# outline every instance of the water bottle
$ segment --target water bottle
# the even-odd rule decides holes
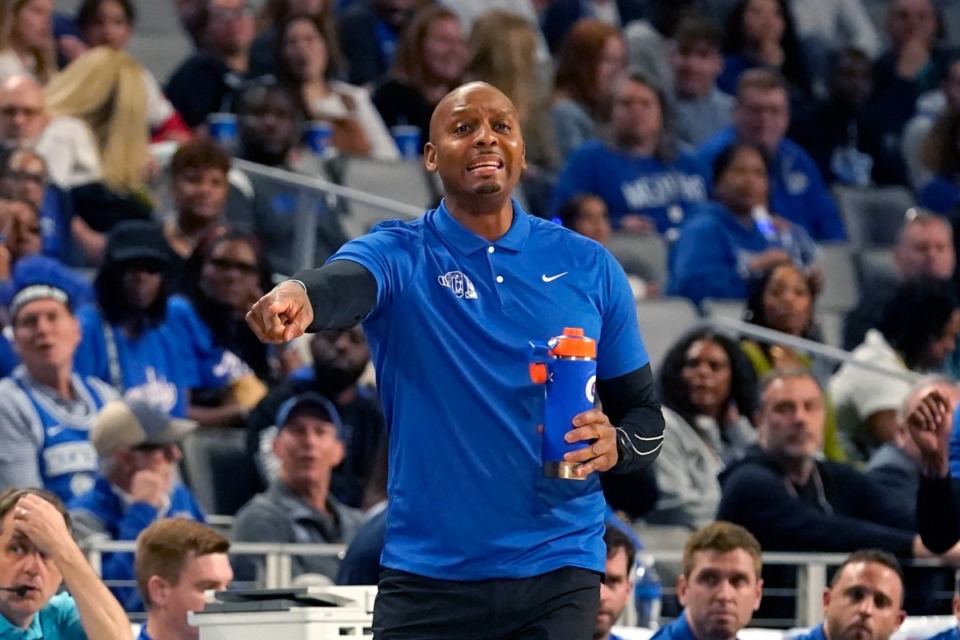
[[[640,556],[640,561],[636,571],[634,598],[637,615],[637,626],[654,629],[658,629],[661,608],[662,592],[662,585],[655,566],[655,561],[652,556],[645,554]]]
[[[529,367],[530,376],[534,383],[545,385],[545,409],[543,423],[543,441],[542,452],[543,472],[546,477],[581,480],[586,479],[575,474],[578,463],[564,461],[564,454],[592,445],[587,441],[567,443],[564,436],[573,429],[572,421],[575,416],[594,407],[596,374],[596,341],[585,336],[582,328],[563,328],[563,335],[551,338],[547,343],[531,342],[531,363]]]
[[[769,242],[778,242],[778,233],[772,218],[769,213],[766,207],[762,205],[757,205],[752,208],[751,213],[752,218],[756,227]]]

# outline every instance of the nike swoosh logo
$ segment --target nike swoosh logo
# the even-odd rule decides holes
[[[553,281],[568,274],[568,272],[563,272],[552,276],[548,276],[545,274],[542,275],[542,282],[548,283]]]
[[[56,425],[46,429],[46,433],[47,437],[55,437],[64,431],[65,427],[62,425]]]

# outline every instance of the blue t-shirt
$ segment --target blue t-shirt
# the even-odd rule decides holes
[[[952,214],[960,202],[960,187],[954,182],[942,177],[935,177],[918,191],[917,202],[919,206],[942,215]]]
[[[633,214],[649,216],[655,221],[658,232],[663,233],[683,223],[689,206],[706,200],[708,193],[708,170],[695,157],[682,151],[673,163],[665,163],[652,156],[638,156],[611,149],[598,139],[585,143],[573,151],[556,182],[550,207],[551,215],[557,215],[561,205],[572,196],[581,193],[595,194],[607,204],[611,225],[618,229],[623,216]]]
[[[813,247],[812,243],[802,229],[793,227],[790,245],[780,238],[769,240],[754,223],[744,227],[723,205],[711,202],[699,206],[691,218],[682,228],[678,239],[672,249],[667,295],[687,297],[698,304],[705,298],[744,299],[747,294],[748,262],[767,249],[782,248],[793,254],[793,245]]]
[[[803,635],[794,636],[791,640],[827,640],[827,638],[822,624],[813,628]]]
[[[351,260],[366,267],[378,281],[377,305],[363,322],[376,368],[385,417],[390,433],[388,523],[382,565],[438,579],[465,580],[532,577],[569,565],[604,572],[603,518],[605,505],[597,473],[580,482],[544,478],[541,471],[541,436],[536,432],[544,413],[544,390],[529,377],[530,342],[560,335],[565,327],[582,327],[585,335],[598,341],[597,378],[609,379],[635,371],[649,362],[641,339],[632,294],[622,269],[601,245],[547,221],[527,215],[514,200],[514,221],[505,235],[492,243],[466,229],[442,206],[411,222],[389,221],[344,246],[331,260]]]
[[[98,309],[92,305],[81,308],[76,314],[82,330],[82,339],[74,355],[74,369],[82,375],[92,375],[118,387],[127,398],[140,398],[176,417],[186,417],[187,389],[198,387],[199,368],[191,344],[178,330],[183,330],[180,322],[169,323],[171,318],[177,318],[182,311],[177,308],[184,303],[172,297],[168,304],[168,319],[158,326],[147,329],[142,335],[135,339],[127,337],[118,325],[111,325],[110,330],[116,349],[117,363],[121,378],[119,386],[112,375],[105,323]]]
[[[25,629],[12,625],[4,616],[0,615],[0,640],[86,640],[87,636],[83,629],[78,610],[73,598],[66,592],[54,595],[46,605],[39,611],[34,616],[29,627]]]
[[[168,496],[169,502],[163,510],[144,502],[130,502],[124,499],[106,478],[100,477],[89,491],[69,501],[68,508],[71,513],[85,512],[100,522],[112,540],[136,540],[140,533],[158,519],[170,517],[182,517],[204,523],[206,519],[204,512],[189,489],[184,484],[176,483]],[[136,577],[134,569],[134,554],[117,552],[103,554],[101,577],[108,581],[134,581]],[[110,588],[126,611],[143,611],[143,602],[137,588],[125,586],[116,586]]]
[[[235,381],[241,377],[252,373],[251,369],[237,356],[231,351],[215,344],[211,329],[201,318],[192,303],[182,296],[172,296],[168,304],[168,315],[165,323],[176,336],[183,340],[191,355],[191,360],[195,363],[197,377],[193,388],[208,389],[220,389]]]
[[[769,178],[770,182],[770,206],[771,212],[793,222],[806,230],[813,239],[819,242],[844,242],[847,238],[844,224],[840,216],[839,208],[831,196],[815,162],[800,146],[785,137],[777,147],[775,157],[770,160]],[[732,126],[720,131],[703,143],[698,150],[698,157],[709,169],[721,151],[736,140],[736,134]]]
[[[953,626],[931,637],[927,640],[960,640],[960,630],[957,626]]]

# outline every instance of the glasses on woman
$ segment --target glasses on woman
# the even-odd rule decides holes
[[[256,264],[237,260],[233,260],[225,258],[212,258],[207,262],[217,269],[223,271],[228,271],[232,269],[237,271],[243,275],[255,275],[259,269]]]

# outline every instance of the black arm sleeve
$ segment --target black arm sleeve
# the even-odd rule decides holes
[[[377,283],[370,271],[358,263],[348,260],[337,260],[317,269],[304,270],[295,274],[294,279],[303,282],[314,313],[313,321],[307,330],[313,332],[329,329],[350,327],[361,321],[373,310],[377,300]]]
[[[597,390],[605,413],[618,431],[617,444],[618,462],[610,471],[615,474],[636,475],[656,459],[663,442],[664,421],[659,402],[656,398],[651,367],[649,363],[634,371],[615,378],[597,381]]]
[[[941,478],[922,475],[917,496],[917,524],[921,540],[924,546],[932,552],[938,554],[946,552],[960,540],[960,508],[957,503],[957,499],[960,495],[958,482],[949,476]]]

